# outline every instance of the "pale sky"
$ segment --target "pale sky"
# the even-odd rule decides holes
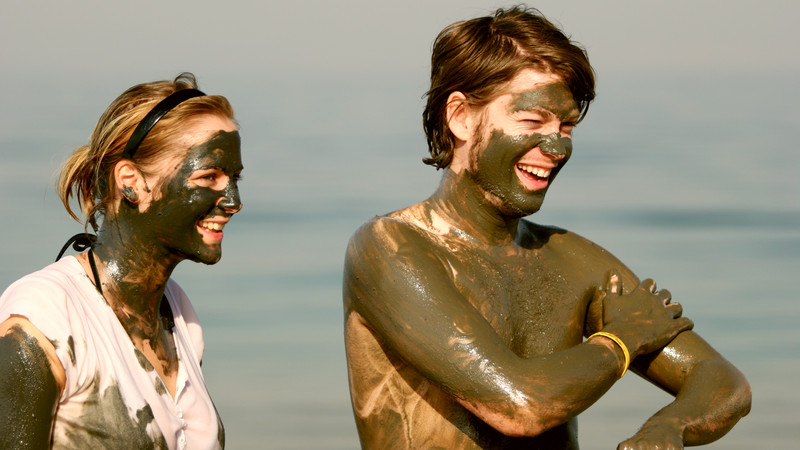
[[[366,71],[416,73],[419,65],[425,66],[430,42],[437,31],[450,22],[482,14],[506,2],[465,0],[412,0],[403,2],[352,0],[330,1],[310,0],[302,2],[261,0],[218,2],[203,1],[179,2],[168,1],[111,2],[104,1],[38,2],[11,0],[4,2],[0,28],[4,72],[18,76],[57,70],[56,75],[92,77],[148,74],[163,68],[190,66],[223,79],[247,79],[308,71],[320,76]],[[752,71],[761,68],[783,71],[799,70],[800,63],[792,51],[800,40],[797,24],[800,6],[791,0],[743,1],[548,1],[529,3],[563,25],[567,32],[586,44],[596,64],[606,71],[615,66],[627,69],[639,65],[666,70],[715,69]]]
[[[377,131],[403,118],[406,108],[416,108],[425,89],[430,45],[439,29],[454,21],[481,15],[506,2],[480,0],[340,1],[307,0],[302,2],[265,0],[227,1],[156,1],[118,2],[98,1],[53,2],[6,0],[0,15],[0,55],[3,71],[0,135],[32,125],[16,112],[33,106],[75,102],[94,92],[87,119],[92,123],[110,100],[131,84],[172,77],[182,70],[193,71],[208,90],[229,95],[239,110],[275,103],[286,109],[280,130],[300,128],[291,108],[314,107],[332,120],[318,126],[334,128],[345,124],[341,111],[356,117],[364,102],[353,98],[349,104],[324,104],[331,91],[363,90],[374,101],[400,102],[403,116],[383,118],[368,114],[366,125]],[[800,43],[800,3],[789,0],[745,1],[547,1],[531,2],[586,47],[599,76],[601,97],[603,83],[626,74],[685,75],[694,71],[726,75],[798,77],[800,70],[797,48]],[[304,107],[284,99],[290,96],[301,99]]]

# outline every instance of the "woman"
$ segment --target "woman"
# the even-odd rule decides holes
[[[223,448],[224,430],[204,385],[200,365],[203,349],[202,330],[187,296],[169,275],[184,258],[212,265],[220,259],[224,225],[242,207],[237,186],[242,168],[239,137],[232,107],[223,96],[207,96],[198,90],[192,74],[182,74],[174,80],[135,85],[115,100],[101,117],[87,145],[76,150],[63,167],[56,187],[69,215],[78,220],[68,201],[74,196],[97,236],[81,235],[91,245],[87,252],[65,258],[12,284],[0,298],[0,448]]]

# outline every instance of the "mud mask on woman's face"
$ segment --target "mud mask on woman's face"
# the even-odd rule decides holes
[[[133,219],[138,230],[150,235],[168,250],[188,259],[209,264],[217,262],[221,256],[222,228],[230,217],[242,207],[237,184],[242,167],[239,132],[218,131],[207,141],[189,149],[174,174],[167,178],[161,186],[159,197]]]

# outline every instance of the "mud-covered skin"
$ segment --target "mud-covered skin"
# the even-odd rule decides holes
[[[104,296],[133,342],[140,365],[145,370],[158,372],[154,387],[158,393],[169,392],[173,397],[178,367],[178,359],[171,333],[159,313],[166,283],[177,264],[186,259],[213,265],[221,257],[221,242],[206,242],[197,229],[200,219],[229,218],[242,208],[237,184],[242,167],[239,135],[231,121],[217,119],[199,123],[187,132],[189,141],[196,139],[185,153],[171,160],[165,174],[135,179],[138,190],[120,201],[117,211],[106,218],[95,245],[95,255]],[[96,403],[87,404],[84,416],[86,423],[81,422],[70,437],[71,442],[81,442],[77,447],[92,448],[90,440],[98,437],[92,427],[120,430],[120,448],[167,447],[165,442],[154,442],[147,436],[145,428],[155,424],[148,406],[137,412],[137,417],[126,422],[128,416],[118,391],[113,386],[96,393]],[[79,259],[89,274],[88,254],[81,254]],[[224,443],[224,432],[220,423],[219,439]],[[106,410],[120,413],[103,416]],[[199,134],[206,136],[198,142],[195,137]],[[112,420],[117,423],[102,422]]]
[[[562,138],[556,133],[545,135],[535,133],[530,135],[508,136],[496,129],[491,135],[485,150],[478,157],[474,168],[468,172],[482,189],[499,199],[505,209],[505,214],[521,217],[529,215],[538,211],[543,203],[547,188],[533,192],[526,191],[519,183],[514,168],[516,162],[532,148],[540,148],[543,152],[564,157],[549,177],[551,182],[572,154],[572,142],[570,138]]]
[[[349,249],[345,278],[346,341],[354,410],[364,448],[385,448],[388,442],[402,442],[393,448],[578,448],[576,414],[590,405],[614,383],[622,356],[595,343],[580,346],[587,308],[596,287],[602,285],[604,273],[614,261],[605,251],[563,230],[535,226],[521,221],[520,241],[489,246],[474,236],[475,231],[447,226],[447,215],[470,204],[466,196],[459,196],[460,205],[438,204],[433,200],[370,222],[358,231]],[[510,437],[492,427],[463,405],[463,401],[485,404],[509,417],[522,415],[513,403],[541,402],[554,411],[575,411],[557,414],[559,424],[544,416],[530,415],[531,428],[539,430],[536,437]],[[584,247],[580,259],[564,260],[559,256],[575,247]],[[560,352],[558,358],[531,359]],[[550,378],[562,380],[569,383],[553,383]],[[443,189],[451,184],[447,174]]]
[[[513,168],[519,163],[561,168],[570,152],[571,122],[577,115],[551,76],[529,71],[509,84],[509,92],[488,105],[482,135],[474,115],[463,120],[461,143],[454,156],[454,169],[447,169],[437,192],[426,201],[368,222],[355,233],[348,247],[344,275],[345,338],[352,403],[363,448],[578,448],[576,416],[606,392],[620,374],[624,358],[617,345],[605,338],[582,339],[600,328],[621,337],[635,359],[632,369],[677,397],[629,441],[644,449],[672,442],[700,444],[722,437],[749,409],[749,386],[740,373],[695,333],[667,291],[658,291],[651,280],[641,281],[614,256],[589,241],[565,230],[537,225],[520,218],[538,209],[555,171],[551,172],[546,188],[527,190]]]
[[[0,336],[0,409],[0,449],[40,449],[49,447],[54,414],[57,406],[58,388],[47,357],[38,340],[27,333],[18,326],[12,326],[5,335]]]
[[[568,89],[558,80],[551,79],[530,89],[523,89],[511,93],[502,105],[493,105],[496,110],[505,116],[502,123],[484,122],[486,116],[481,115],[481,124],[475,130],[467,164],[467,174],[472,177],[476,185],[484,191],[484,200],[501,209],[505,216],[521,218],[539,211],[549,187],[572,153],[571,131],[579,115],[579,110]],[[519,182],[515,167],[535,147],[554,162],[547,185],[535,190],[529,190]],[[563,125],[555,128],[546,126],[553,121]],[[482,134],[489,131],[488,138]]]
[[[237,184],[242,167],[239,134],[235,129],[214,131],[208,138],[193,146],[168,169],[168,175],[162,180],[152,179],[142,182],[145,186],[154,185],[149,201],[144,205],[126,200],[121,201],[117,213],[107,219],[99,233],[95,249],[104,295],[136,346],[162,376],[169,387],[173,386],[178,362],[170,332],[161,320],[159,307],[166,281],[177,264],[185,259],[212,264],[221,258],[221,242],[207,243],[197,229],[197,224],[201,219],[228,218],[242,208]],[[87,254],[81,256],[85,267]],[[212,183],[205,177],[216,177]]]
[[[150,239],[161,246],[173,258],[185,259],[211,264],[218,262],[221,256],[221,246],[218,242],[211,245],[204,242],[201,236],[194,230],[196,222],[202,218],[217,215],[213,212],[220,206],[238,211],[242,206],[237,184],[238,176],[242,169],[240,149],[240,140],[238,132],[219,131],[207,141],[190,149],[172,177],[161,186],[161,193],[145,212],[133,211],[124,218],[129,220],[129,226],[141,231],[137,235],[139,240]],[[191,182],[192,173],[209,170],[219,168],[231,179],[220,189],[216,189]]]
[[[548,188],[572,154],[572,141],[569,134],[563,136],[558,132],[544,134],[521,129],[510,135],[498,130],[492,130],[488,143],[474,158],[468,172],[484,190],[499,198],[508,209],[507,214],[516,214],[522,217],[538,212]],[[568,89],[560,82],[551,82],[535,88],[514,93],[505,110],[512,117],[519,116],[522,121],[540,121],[550,115],[571,127],[579,114],[577,105]],[[514,171],[514,166],[531,148],[539,148],[543,154],[558,158],[559,162],[550,174],[548,187],[532,192],[526,192],[520,184]]]
[[[623,357],[613,345],[602,346],[602,338],[582,343],[589,307],[598,289],[604,288],[606,273],[613,268],[622,275],[623,286],[636,286],[639,280],[617,259],[596,245],[569,232],[521,221],[514,242],[487,246],[462,229],[446,227],[445,209],[426,203],[369,222],[357,232],[350,244],[345,272],[345,333],[352,401],[363,448],[438,448],[578,448],[576,416],[600,397],[617,379]],[[681,399],[695,396],[691,403],[673,403],[686,427],[685,443],[704,443],[722,436],[749,407],[749,396],[742,375],[693,332],[685,330],[663,351],[640,357],[633,368]],[[511,437],[488,424],[464,403],[524,422],[521,432],[538,434],[530,437]],[[657,443],[674,439],[660,425],[654,434]],[[614,331],[632,343],[630,326],[625,336],[621,327]],[[678,429],[670,425],[671,435],[681,440]],[[717,396],[731,399],[715,405]]]

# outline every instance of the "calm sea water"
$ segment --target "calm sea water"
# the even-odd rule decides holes
[[[572,229],[609,249],[643,277],[653,277],[684,305],[685,314],[695,321],[697,331],[746,374],[754,389],[753,411],[727,436],[708,449],[794,448],[800,440],[800,395],[795,383],[800,372],[800,310],[796,282],[800,269],[800,152],[796,152],[798,115],[783,103],[781,86],[766,92],[763,106],[779,114],[753,119],[724,94],[725,86],[709,83],[689,92],[664,86],[658,95],[640,96],[647,86],[620,82],[607,89],[577,133],[575,155],[552,188],[543,210],[531,220]],[[396,130],[334,125],[328,130],[280,129],[275,110],[247,102],[247,92],[230,94],[243,126],[245,170],[242,188],[245,208],[226,229],[223,261],[212,267],[183,263],[174,274],[193,300],[205,327],[206,347],[204,369],[207,383],[226,426],[229,449],[351,449],[359,447],[350,408],[342,338],[341,263],[348,238],[360,224],[372,217],[421,200],[435,188],[440,174],[420,163],[425,147],[417,127],[417,102],[406,108],[412,113]],[[53,192],[51,176],[70,149],[84,140],[106,101],[106,97],[76,112],[70,99],[53,99],[54,105],[35,105],[24,111],[31,119],[0,128],[2,155],[0,190],[6,216],[0,276],[2,286],[50,262],[66,238],[82,229],[64,214]],[[608,449],[635,432],[645,419],[669,401],[669,396],[630,374],[581,417],[580,436],[585,449]],[[37,120],[55,124],[44,133]]]

